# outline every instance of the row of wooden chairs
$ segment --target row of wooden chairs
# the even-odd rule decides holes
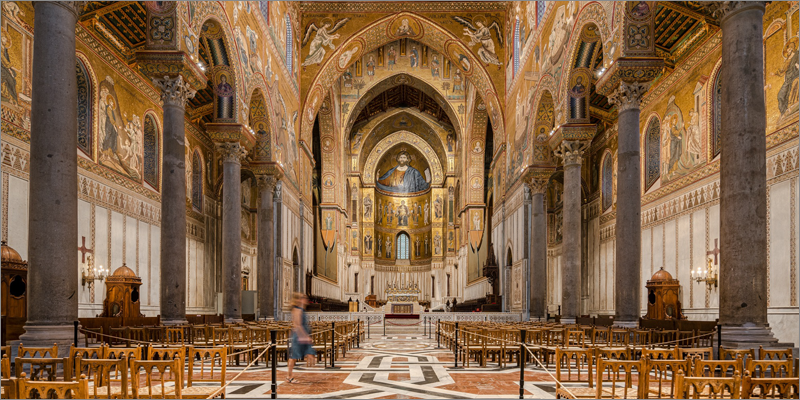
[[[652,358],[663,354],[649,353],[638,360],[623,360],[600,357],[595,357],[590,349],[558,349],[556,359],[557,398],[687,398],[686,395],[720,394],[717,386],[715,390],[686,391],[677,380],[678,374],[692,379],[684,382],[710,382],[715,379],[752,378],[755,382],[768,383],[764,379],[786,380],[793,379],[797,382],[797,372],[791,357],[784,360],[748,360],[744,368],[741,355],[732,360],[705,360],[698,356],[691,356],[686,359]],[[774,394],[772,389],[761,391],[754,389],[749,391],[750,395]],[[574,384],[582,382],[587,383],[587,387],[566,387],[564,383]],[[796,397],[798,392],[796,386],[791,394]],[[775,388],[785,388],[787,385],[779,385]]]
[[[16,377],[11,378],[8,356],[4,354],[2,364],[3,386],[3,398],[13,398],[48,393],[52,395],[67,394],[64,388],[70,387],[77,391],[73,393],[74,398],[202,398],[225,396],[221,389],[226,384],[227,347],[199,347],[189,346],[148,348],[148,360],[141,360],[143,347],[118,349],[103,346],[98,348],[78,348],[72,347],[68,358],[16,358]],[[63,365],[63,380],[56,380],[56,368],[47,369],[46,374],[41,373],[42,366],[58,365]],[[88,380],[87,392],[81,391],[83,386],[77,384]],[[46,382],[51,384],[40,386],[31,382]],[[73,375],[82,377],[73,382]],[[196,382],[203,382],[203,386],[195,386]],[[30,377],[24,370],[31,372]]]

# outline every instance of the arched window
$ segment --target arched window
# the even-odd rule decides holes
[[[203,163],[198,151],[195,151],[193,155],[192,166],[192,204],[195,209],[201,212],[203,211],[202,205],[203,197]]]
[[[607,153],[604,158],[602,166],[602,207],[604,211],[610,208],[613,203],[613,162],[611,153]]]
[[[660,125],[659,119],[656,117],[651,119],[646,131],[645,142],[645,192],[657,181],[660,176],[660,148],[661,144]]]
[[[92,83],[86,68],[82,60],[78,59],[76,64],[77,86],[77,125],[78,147],[85,153],[91,157],[93,140],[92,133]]]
[[[513,71],[515,77],[519,69],[520,59],[520,51],[521,47],[520,38],[520,25],[519,18],[517,17],[515,25],[514,38]]]
[[[409,236],[405,233],[400,233],[397,238],[396,247],[396,259],[401,260],[408,260],[410,255]]]
[[[286,66],[291,75],[292,68],[293,58],[293,32],[290,18],[288,14],[285,16],[286,30]]]
[[[712,96],[713,106],[711,146],[711,156],[713,158],[720,154],[721,150],[720,136],[722,131],[721,126],[721,91],[722,87],[721,82],[721,75],[718,71],[714,83]]]
[[[146,115],[144,123],[143,140],[143,149],[144,153],[143,168],[143,174],[144,180],[157,190],[159,189],[159,142],[158,127],[155,118],[151,115]]]

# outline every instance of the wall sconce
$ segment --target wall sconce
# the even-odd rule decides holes
[[[101,265],[96,267],[93,264],[93,258],[89,255],[86,262],[83,266],[82,271],[82,285],[85,286],[87,282],[91,282],[95,280],[103,280],[107,277],[109,270]]]
[[[716,290],[718,286],[718,274],[717,267],[714,266],[710,257],[708,260],[707,267],[703,270],[700,266],[695,270],[691,270],[692,279],[699,283],[706,283],[710,291],[712,284]]]

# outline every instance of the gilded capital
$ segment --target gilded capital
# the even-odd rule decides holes
[[[756,8],[761,10],[763,14],[765,10],[766,2],[760,1],[719,1],[717,2],[708,2],[705,6],[706,10],[711,13],[713,17],[717,19],[717,22],[721,25],[724,20],[742,11]]]
[[[237,163],[241,163],[241,161],[246,155],[246,150],[237,142],[224,142],[220,143],[217,143],[216,147],[218,152],[221,156],[223,160],[223,163],[233,162]]]
[[[189,83],[185,81],[182,75],[178,75],[177,77],[164,76],[163,78],[153,78],[153,83],[162,90],[161,97],[163,105],[168,106],[166,105],[178,106],[184,108],[187,100],[193,98],[196,92]]]
[[[563,165],[582,165],[582,157],[583,153],[589,145],[589,141],[562,141],[559,147],[555,151],[555,155],[563,160]]]
[[[531,178],[525,181],[532,194],[541,194],[546,192],[548,184],[548,179],[536,178]]]
[[[621,81],[619,87],[612,94],[608,96],[609,102],[616,105],[619,112],[640,108],[640,101],[649,88],[649,85],[638,82],[626,83],[628,82]]]

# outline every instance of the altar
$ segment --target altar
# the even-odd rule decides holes
[[[383,309],[384,313],[395,315],[412,315],[421,313],[421,307],[419,303],[420,291],[416,284],[402,285],[392,284],[385,291],[387,302]]]

